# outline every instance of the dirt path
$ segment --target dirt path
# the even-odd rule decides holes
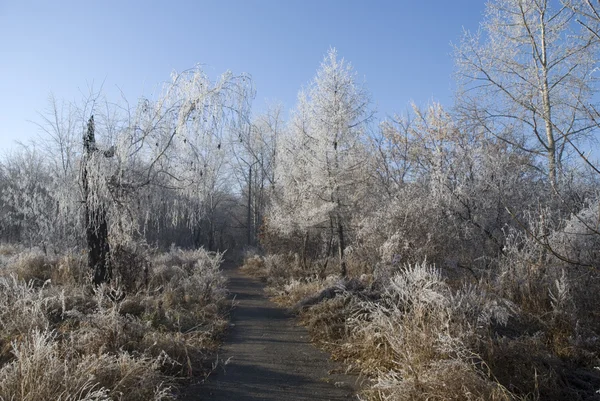
[[[353,390],[355,377],[327,373],[338,366],[329,360],[327,355],[309,343],[309,337],[305,328],[297,326],[292,316],[268,300],[263,293],[263,284],[240,273],[238,269],[229,268],[225,271],[229,279],[229,290],[237,302],[232,317],[232,325],[219,354],[219,359],[229,362],[224,366],[220,366],[211,376],[205,384],[192,386],[183,394],[182,401],[258,401],[349,400],[356,399]]]

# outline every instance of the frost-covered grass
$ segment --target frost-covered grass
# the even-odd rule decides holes
[[[304,325],[308,327],[314,341],[347,364],[347,368],[369,379],[361,397],[369,400],[594,400],[600,387],[600,374],[593,368],[599,364],[598,314],[593,311],[577,311],[574,306],[597,297],[597,292],[586,294],[583,279],[593,289],[598,283],[597,276],[568,274],[558,267],[535,270],[532,260],[538,260],[534,242],[517,247],[509,244],[496,272],[478,280],[466,275],[460,280],[454,275],[450,281],[445,272],[426,262],[378,268],[371,275],[343,278],[332,276],[321,278],[313,272],[293,265],[294,259],[280,256],[254,257],[246,263],[246,269],[259,276],[269,277],[267,292],[278,302],[298,312]],[[289,267],[287,280],[283,268],[274,266],[274,262]],[[276,278],[270,277],[273,272],[278,272]]]
[[[220,271],[221,255],[199,250],[191,251],[173,250],[165,254],[138,253],[135,259],[129,251],[129,262],[136,260],[148,267],[146,275],[141,266],[128,265],[128,273],[139,267],[140,283],[136,292],[125,290],[125,283],[96,288],[90,287],[84,254],[47,256],[37,251],[21,251],[4,246],[0,262],[0,400],[107,400],[140,401],[173,399],[178,384],[188,376],[205,374],[210,363],[209,359],[226,325],[226,299],[225,280]],[[125,276],[118,272],[114,282],[118,283]]]

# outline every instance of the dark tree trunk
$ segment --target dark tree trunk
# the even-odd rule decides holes
[[[247,245],[250,246],[252,245],[252,166],[250,166],[249,169],[248,191],[247,208]]]
[[[195,248],[199,248],[201,246],[202,242],[202,231],[201,226],[202,222],[199,222],[198,224],[193,230],[194,244]]]
[[[307,269],[307,251],[309,236],[309,231],[307,230],[305,234],[303,242],[302,255],[302,267],[303,269]]]
[[[110,280],[112,275],[112,271],[110,263],[110,249],[108,241],[108,227],[105,213],[102,209],[95,210],[91,210],[86,206],[88,219],[91,224],[87,224],[86,231],[86,237],[88,249],[88,266],[93,270],[93,276],[92,280],[95,285],[99,285]]]
[[[347,273],[347,269],[345,260],[344,256],[345,242],[343,226],[341,220],[338,214],[337,218],[338,234],[338,252],[340,263],[341,273],[342,277],[346,277]]]
[[[84,202],[86,237],[88,252],[88,266],[93,271],[92,282],[97,285],[110,281],[112,273],[110,262],[110,249],[108,239],[108,227],[105,210],[100,205],[92,205],[90,199],[92,196],[88,178],[87,164],[93,154],[97,150],[95,140],[95,129],[93,116],[91,116],[88,122],[87,131],[83,138],[84,152],[84,156],[82,172],[82,182]]]
[[[214,224],[213,220],[214,216],[211,216],[211,217],[209,221],[209,233],[208,244],[208,248],[209,252],[214,250],[215,236]]]
[[[224,243],[223,230],[222,228],[219,232],[219,246],[217,250],[219,252],[223,252],[223,251],[225,248]]]

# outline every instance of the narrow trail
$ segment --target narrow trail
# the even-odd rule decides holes
[[[263,285],[255,279],[243,275],[238,268],[226,267],[225,272],[229,280],[228,287],[237,304],[232,313],[232,324],[219,354],[219,359],[229,363],[218,367],[205,384],[192,386],[186,390],[181,399],[183,401],[302,401],[307,400],[324,401],[353,400],[355,378],[341,374],[331,374],[327,372],[340,367],[328,359],[328,355],[310,344],[308,332],[305,328],[298,326],[290,314],[267,299],[263,292]]]

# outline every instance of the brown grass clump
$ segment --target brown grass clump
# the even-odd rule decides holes
[[[5,257],[11,256],[16,254],[19,252],[17,247],[15,245],[9,244],[0,244],[0,256]]]
[[[267,275],[264,258],[263,258],[258,255],[252,255],[252,256],[245,258],[244,262],[240,269],[243,272],[251,276],[256,277],[263,279],[266,279],[266,275]]]
[[[315,295],[328,288],[335,286],[340,281],[338,277],[334,276],[330,276],[324,280],[314,276],[310,276],[302,279],[291,278],[288,283],[280,287],[269,286],[266,290],[267,294],[271,296],[274,301],[279,304],[288,307],[293,307],[303,300]]]
[[[3,268],[2,275],[8,275],[13,274],[19,279],[27,283],[32,282],[34,286],[41,286],[50,280],[54,285],[65,286],[82,286],[89,283],[89,270],[87,267],[87,257],[83,254],[68,253],[63,255],[48,256],[39,250],[34,249],[20,252],[10,253],[3,257]]]
[[[412,376],[405,378],[396,371],[392,370],[378,375],[372,388],[366,391],[365,395],[370,399],[390,401],[421,401],[436,400],[459,401],[507,401],[515,398],[501,386],[490,380],[464,361],[451,359],[435,361],[428,366],[421,376]]]
[[[81,287],[87,285],[89,282],[89,270],[87,264],[87,255],[82,254],[68,253],[70,254],[61,255],[53,266],[50,279],[53,285],[57,286],[74,287]]]
[[[48,328],[50,323],[45,311],[49,301],[46,297],[43,289],[39,289],[34,287],[31,282],[27,283],[18,280],[15,275],[0,277],[0,339],[4,344],[3,351],[7,350],[6,345],[14,339],[23,337],[35,330],[43,330]],[[2,359],[6,359],[6,354],[2,354]]]
[[[37,285],[41,285],[51,278],[51,273],[56,264],[56,260],[48,258],[40,252],[28,252],[26,253],[20,254],[13,266],[14,271],[18,278],[26,282],[32,282]]]
[[[109,390],[95,383],[93,377],[88,370],[82,368],[76,360],[66,357],[63,352],[53,333],[46,331],[33,331],[21,341],[12,343],[12,351],[14,355],[14,360],[0,368],[0,398],[7,400],[28,400],[51,401],[59,399],[84,400],[109,400]]]
[[[357,306],[355,298],[350,294],[342,294],[312,306],[302,317],[302,321],[309,329],[313,340],[325,343],[337,343],[348,338],[350,329],[346,323],[353,313]]]

